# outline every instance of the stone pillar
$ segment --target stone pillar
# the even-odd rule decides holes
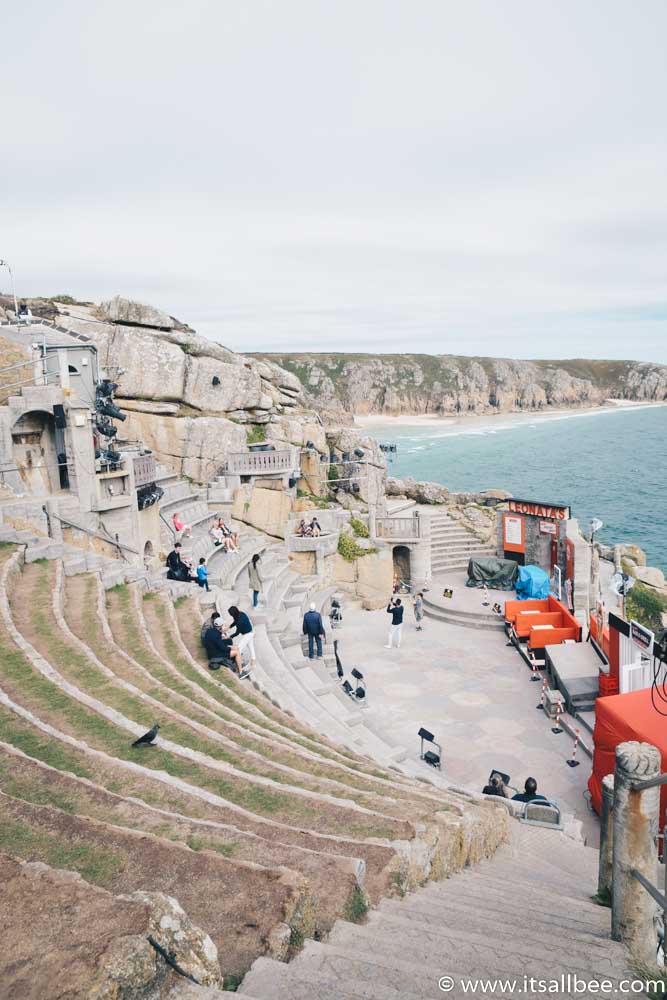
[[[651,744],[628,741],[617,746],[614,782],[612,890],[612,938],[625,943],[635,960],[650,966],[655,964],[657,937],[654,921],[658,907],[649,894],[629,872],[635,868],[656,887],[658,864],[656,837],[658,829],[660,787],[656,787],[643,791],[635,791],[632,785],[660,774],[661,759],[659,751]]]
[[[377,537],[376,532],[377,503],[368,502],[368,519],[369,537],[371,541],[375,541]]]
[[[602,796],[600,824],[599,869],[597,895],[602,898],[611,898],[612,888],[613,828],[614,778],[612,774],[604,776],[602,784]]]

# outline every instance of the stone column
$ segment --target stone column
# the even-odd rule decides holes
[[[637,880],[629,872],[635,868],[656,887],[658,864],[656,837],[658,827],[660,787],[656,787],[643,791],[635,791],[632,785],[660,774],[661,759],[659,751],[650,744],[631,741],[617,745],[614,781],[612,891],[612,938],[624,942],[636,960],[651,966],[655,964],[657,937],[654,921],[658,906]]]
[[[602,795],[600,823],[599,870],[597,895],[602,898],[611,897],[612,889],[613,832],[614,777],[612,774],[604,776],[602,784]]]

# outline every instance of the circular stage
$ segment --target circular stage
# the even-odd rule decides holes
[[[437,575],[432,578],[430,589],[424,593],[424,605],[426,615],[449,623],[471,628],[504,631],[504,614],[498,615],[492,611],[493,604],[498,603],[504,611],[505,601],[514,598],[514,591],[502,591],[489,589],[489,606],[483,606],[484,593],[482,589],[466,587],[467,575],[466,571],[462,570]],[[452,597],[444,597],[444,590],[451,590]]]

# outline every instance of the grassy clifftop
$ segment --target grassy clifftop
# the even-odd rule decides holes
[[[626,360],[567,359],[563,360],[521,360],[453,355],[406,354],[284,353],[278,354],[262,353],[251,356],[276,362],[299,378],[307,392],[326,410],[350,413],[380,412],[399,413],[479,412],[520,409],[541,409],[551,406],[598,405],[610,397],[655,401],[667,398],[667,366]]]

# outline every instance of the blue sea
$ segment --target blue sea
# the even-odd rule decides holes
[[[453,491],[477,491],[493,488],[508,490],[520,498],[569,503],[584,532],[593,516],[602,519],[604,526],[596,537],[605,544],[631,541],[645,550],[648,563],[667,572],[667,406],[640,406],[613,410],[591,410],[553,415],[508,414],[484,418],[463,418],[440,425],[408,426],[365,425],[364,430],[380,441],[397,444],[397,454],[389,462],[389,475],[442,483]]]

